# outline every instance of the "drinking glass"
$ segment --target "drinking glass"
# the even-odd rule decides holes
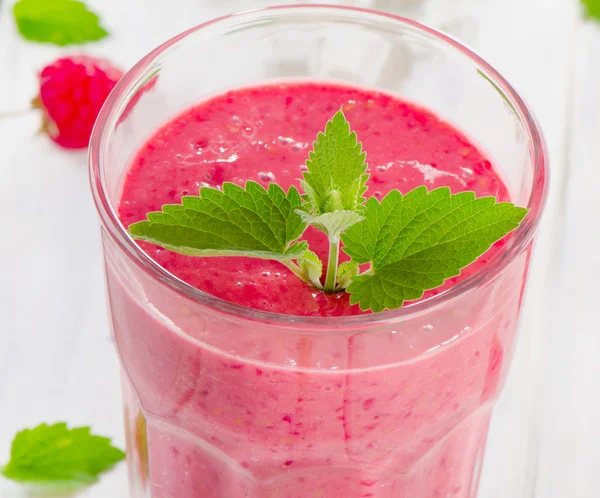
[[[494,445],[486,450],[490,422],[517,346],[525,362],[536,352],[524,329],[517,341],[517,328],[533,242],[547,192],[547,157],[540,131],[525,103],[502,76],[477,55],[446,35],[407,19],[362,9],[327,6],[284,6],[231,15],[198,26],[170,40],[142,59],[120,82],[102,110],[91,141],[90,162],[92,188],[101,223],[112,326],[122,369],[128,461],[133,498],[367,498],[483,498],[517,498],[531,498],[537,457],[535,431],[530,431],[532,404],[505,406],[503,416],[511,425],[493,423]],[[195,289],[162,269],[134,243],[116,215],[126,170],[136,152],[159,126],[194,104],[222,91],[242,86],[301,79],[334,81],[383,90],[428,108],[463,131],[492,157],[516,204],[530,208],[530,213],[497,255],[478,272],[443,293],[394,311],[342,318],[298,317],[243,308]],[[535,387],[524,377],[517,399],[526,399]],[[494,464],[479,488],[482,464],[491,458]]]

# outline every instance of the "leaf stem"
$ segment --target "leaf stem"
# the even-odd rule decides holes
[[[290,260],[282,260],[281,263],[282,263],[289,269],[299,278],[306,283],[312,284],[301,269],[297,264]]]
[[[329,247],[329,253],[328,257],[326,277],[324,287],[324,291],[332,293],[336,292],[336,281],[338,265],[339,255],[339,249],[340,241],[338,238],[335,242],[330,240]]]

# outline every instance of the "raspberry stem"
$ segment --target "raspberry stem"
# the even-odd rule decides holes
[[[23,116],[35,110],[34,106],[30,108],[10,111],[0,112],[0,119],[15,117]]]

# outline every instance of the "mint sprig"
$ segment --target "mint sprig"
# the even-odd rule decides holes
[[[447,186],[430,191],[423,185],[404,195],[393,189],[381,202],[374,198],[365,199],[367,175],[366,155],[341,110],[326,124],[325,132],[319,134],[307,161],[307,169],[300,183],[304,191],[302,196],[294,186],[287,193],[272,182],[267,189],[254,182],[247,182],[245,188],[229,183],[223,184],[223,190],[202,187],[199,196],[183,197],[181,204],[163,206],[162,211],[147,214],[148,220],[132,224],[128,231],[135,239],[148,241],[183,254],[199,256],[248,256],[280,261],[306,282],[325,292],[349,292],[351,304],[358,304],[362,310],[382,311],[401,307],[405,301],[420,298],[425,291],[442,285],[446,279],[457,275],[503,237],[516,228],[527,214],[527,210],[491,197],[477,198],[473,192],[451,193]],[[317,255],[310,251],[306,242],[298,240],[309,224],[325,233],[329,240],[329,251],[324,280],[323,265]],[[351,261],[339,264],[340,244]],[[360,273],[360,265],[369,267]]]
[[[100,40],[109,34],[101,25],[98,15],[88,9],[83,2],[76,0],[19,0],[14,5],[13,12],[17,27],[21,35],[26,39],[32,41],[50,43],[62,46]]]
[[[111,445],[110,439],[91,434],[89,426],[69,429],[65,422],[52,425],[42,424],[32,429],[26,429],[18,433],[12,443],[10,461],[6,466],[0,468],[0,473],[5,477],[20,483],[54,489],[73,490],[96,482],[100,474],[109,470],[117,463],[125,458],[125,453]]]

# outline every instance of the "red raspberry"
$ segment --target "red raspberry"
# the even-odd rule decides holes
[[[54,142],[63,147],[73,149],[86,148],[89,142],[93,126],[103,104],[111,91],[123,74],[121,70],[116,68],[108,61],[83,55],[79,55],[59,59],[44,68],[40,74],[40,92],[33,105],[43,111],[43,132],[47,133]]]

